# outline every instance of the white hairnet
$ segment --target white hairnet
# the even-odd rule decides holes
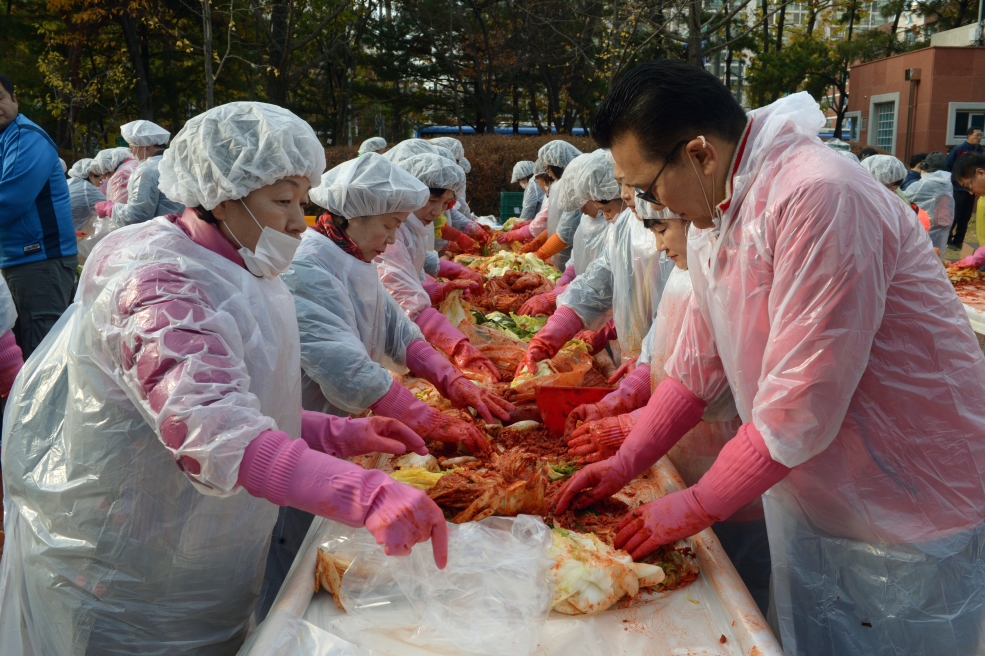
[[[512,172],[511,183],[516,183],[521,180],[532,177],[534,170],[534,162],[525,160],[517,162],[513,168]]]
[[[465,190],[465,175],[461,167],[453,162],[436,154],[424,153],[404,160],[398,165],[419,180],[428,188],[453,190],[458,198]]]
[[[859,157],[850,151],[846,150],[838,150],[837,152],[842,156],[855,162],[859,163],[860,161]]]
[[[459,162],[460,167],[462,168],[465,174],[469,174],[471,170],[471,164],[467,158],[463,157]]]
[[[841,140],[833,138],[825,142],[826,146],[835,150],[840,151],[846,152],[850,151],[851,147],[849,143]]]
[[[887,185],[901,182],[906,176],[907,171],[903,163],[895,157],[888,155],[873,155],[862,162],[862,166],[866,169],[882,184]]]
[[[398,212],[411,212],[424,206],[428,201],[429,194],[427,186],[401,168],[376,153],[371,152],[337,166],[323,174],[319,185],[310,189],[309,196],[312,202],[328,210],[331,214],[349,219],[356,217],[380,215]]]
[[[170,139],[170,132],[152,122],[145,120],[137,120],[121,125],[120,129],[122,137],[129,145],[140,146],[165,145]]]
[[[67,173],[68,169],[68,167],[64,159],[60,158],[59,157],[59,161],[61,165],[63,172],[63,174]]]
[[[115,172],[118,167],[128,159],[132,159],[133,155],[128,148],[120,147],[101,150],[96,156],[90,170],[92,172],[103,175]]]
[[[84,159],[77,160],[68,171],[68,176],[74,178],[80,178],[84,179],[88,178],[92,166],[95,160],[91,158],[82,158]]]
[[[576,147],[562,140],[554,140],[542,146],[538,153],[538,159],[547,166],[552,166],[564,168],[576,157],[582,154]]]
[[[536,176],[547,175],[548,171],[547,166],[539,159],[534,162],[533,171],[533,176],[538,177]]]
[[[433,145],[445,148],[450,151],[457,162],[464,158],[464,148],[462,144],[459,140],[452,137],[439,137],[428,140]]]
[[[381,137],[373,137],[366,140],[359,146],[358,154],[361,155],[371,152],[376,152],[387,148],[387,141]]]
[[[580,210],[587,201],[608,201],[620,197],[620,187],[615,177],[613,164],[606,156],[606,150],[599,150],[589,153],[580,155],[570,162],[558,184],[560,190],[556,198],[562,212]]]
[[[319,184],[321,175],[325,168],[325,152],[309,124],[284,108],[260,102],[233,102],[213,108],[190,119],[174,138],[171,147],[165,151],[160,167],[160,189],[169,198],[188,207],[201,207],[209,211],[225,200],[236,200],[288,176],[303,176],[309,179],[313,187]]]
[[[401,142],[384,154],[387,159],[397,164],[413,156],[425,153],[439,155],[455,162],[456,159],[452,152],[446,148],[432,144],[422,139],[409,139]]]

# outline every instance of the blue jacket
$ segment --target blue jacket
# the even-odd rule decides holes
[[[78,251],[72,217],[69,191],[54,142],[42,129],[20,113],[0,134],[0,269],[39,261],[76,255]]]

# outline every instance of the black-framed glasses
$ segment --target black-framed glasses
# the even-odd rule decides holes
[[[659,199],[651,193],[657,181],[663,172],[673,159],[678,149],[682,146],[688,143],[691,139],[685,139],[674,145],[667,157],[664,164],[659,171],[650,185],[644,190],[637,189],[635,194],[637,199],[657,205],[661,204]]]

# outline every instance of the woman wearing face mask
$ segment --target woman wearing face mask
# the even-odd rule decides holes
[[[520,367],[536,368],[538,361],[552,358],[568,341],[586,329],[611,340],[612,333],[605,332],[607,323],[612,319],[615,336],[619,344],[622,362],[612,382],[630,370],[640,353],[642,340],[650,328],[653,316],[660,301],[663,286],[674,265],[656,249],[653,236],[635,215],[634,193],[633,188],[621,183],[623,172],[614,163],[613,172],[619,185],[621,200],[627,208],[614,219],[603,253],[588,264],[584,273],[574,278],[556,300],[557,309],[530,343]]]
[[[772,562],[771,609],[786,654],[966,654],[981,651],[983,636],[983,433],[984,361],[963,309],[924,231],[906,208],[874,179],[818,141],[825,118],[810,95],[794,94],[746,115],[717,77],[681,62],[662,60],[641,65],[624,76],[600,106],[593,132],[648,200],[692,222],[688,245],[694,294],[675,350],[639,421],[613,457],[582,469],[565,485],[556,510],[564,510],[579,493],[578,505],[609,496],[665,454],[698,420],[728,384],[743,424],[697,484],[638,508],[622,522],[614,544],[638,559],[657,547],[694,534],[763,495]]]
[[[101,181],[101,176],[93,170],[94,158],[84,158],[75,162],[68,172],[68,184],[73,222],[76,230],[81,230],[86,223],[92,218],[96,218],[95,204],[106,200],[104,195],[98,188]]]
[[[545,262],[550,262],[560,270],[564,270],[571,255],[571,248],[574,238],[574,234],[579,225],[582,213],[578,209],[564,212],[560,209],[555,198],[549,195],[548,206],[549,204],[546,238],[536,252],[537,256]],[[566,141],[554,140],[542,146],[538,154],[538,160],[545,165],[552,184],[556,184],[562,177],[566,168],[573,159],[583,153]]]
[[[277,275],[290,264],[303,228],[308,189],[324,169],[324,152],[309,125],[283,108],[257,103],[231,103],[190,119],[161,162],[161,186],[166,195],[190,209],[113,232],[96,247],[85,265],[77,298],[19,376],[7,405],[3,451],[7,506],[0,614],[0,652],[70,654],[230,654],[243,642],[260,587],[268,542],[280,506],[291,506],[370,530],[391,554],[406,554],[414,543],[434,537],[436,561],[444,566],[446,531],[442,513],[423,493],[340,459],[369,451],[425,451],[422,440],[399,422],[385,418],[355,420],[302,411],[298,331],[292,297]]]
[[[129,180],[139,163],[128,148],[116,147],[100,151],[95,158],[96,163],[95,167],[103,176],[99,188],[109,202],[126,204],[129,198],[128,191]]]
[[[519,310],[518,314],[535,315],[549,315],[554,311],[556,299],[576,276],[584,273],[589,264],[601,254],[605,248],[612,222],[625,206],[620,197],[620,186],[615,177],[612,164],[605,151],[600,150],[578,156],[570,163],[562,180],[557,183],[557,202],[562,211],[582,211],[581,222],[574,236],[572,256],[563,274],[552,291],[530,298]]]
[[[531,222],[540,211],[544,198],[544,192],[533,180],[535,166],[533,161],[524,160],[516,163],[512,171],[511,182],[519,185],[524,192],[521,211],[519,218],[523,221]]]
[[[400,161],[399,166],[430,189],[427,203],[415,210],[399,228],[393,242],[375,259],[377,270],[384,287],[396,300],[410,319],[418,326],[428,342],[450,357],[457,367],[487,381],[499,381],[499,373],[494,364],[469,343],[467,337],[431,306],[440,304],[451,291],[458,289],[480,289],[482,277],[462,265],[444,259],[438,261],[437,276],[453,279],[446,283],[431,282],[425,279],[426,251],[432,223],[456,196],[456,191],[464,181],[464,176],[457,165],[438,155],[423,153]],[[491,407],[492,414],[506,420],[506,415]],[[502,407],[503,401],[494,404]]]
[[[529,184],[537,189],[542,199],[539,209],[530,223],[525,226],[520,226],[501,235],[497,240],[500,244],[508,244],[514,241],[518,241],[525,244],[520,251],[521,253],[534,252],[544,245],[547,238],[546,230],[550,206],[548,198],[552,181],[547,168],[540,160],[536,160],[533,167],[532,174]]]

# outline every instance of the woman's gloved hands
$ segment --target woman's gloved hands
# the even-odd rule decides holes
[[[432,305],[436,306],[443,302],[450,293],[456,290],[464,290],[464,296],[468,297],[472,292],[481,293],[482,286],[471,280],[466,279],[464,280],[451,280],[443,283],[439,282],[432,283],[423,281],[422,286],[428,294]]]
[[[0,397],[7,398],[13,385],[17,375],[24,364],[22,352],[17,344],[12,331],[7,331],[0,339]]]
[[[537,316],[549,316],[556,310],[556,305],[557,293],[554,290],[532,297],[523,303],[518,311],[518,315]]]
[[[436,426],[426,437],[448,443],[461,443],[473,454],[484,454],[489,452],[490,448],[487,439],[476,427],[461,419],[445,414],[439,413],[440,417]]]
[[[582,463],[596,463],[607,459],[615,455],[637,422],[633,413],[606,417],[588,421],[574,430],[567,443],[569,448],[568,455],[578,459]]]
[[[494,416],[504,421],[509,420],[509,413],[514,410],[514,406],[495,394],[479,387],[461,375],[448,385],[445,396],[457,407],[462,408],[472,407],[488,423],[493,423]]]
[[[533,237],[530,228],[530,222],[527,222],[522,225],[513,229],[503,233],[497,238],[497,242],[504,245],[517,241],[524,243],[529,242]]]
[[[469,280],[477,283],[480,287],[475,293],[481,292],[481,287],[484,283],[483,277],[478,273],[461,264],[450,260],[440,259],[439,261],[438,276],[441,277],[454,280]]]
[[[385,553],[390,556],[409,556],[414,545],[431,539],[435,563],[440,570],[447,565],[448,541],[447,527],[441,510],[425,493],[410,486],[397,483],[389,484],[384,480],[375,489],[373,501],[365,518],[365,527],[384,548]]]
[[[455,245],[456,249],[462,253],[477,253],[481,250],[478,242],[468,235],[447,224],[441,228],[442,238]]]
[[[489,244],[491,240],[491,234],[486,231],[483,226],[476,222],[470,222],[464,227],[463,232],[474,240],[479,244],[485,246]]]
[[[107,200],[103,201],[97,202],[94,207],[97,217],[102,218],[106,218],[112,216],[114,202]]]
[[[421,437],[398,420],[382,416],[359,419],[335,416],[312,411],[302,410],[302,437],[311,448],[339,458],[344,458],[374,452],[380,452],[400,455],[410,450],[421,455],[427,455],[428,451]]]
[[[543,230],[542,232],[529,242],[522,247],[519,252],[524,253],[535,252],[541,248],[547,240],[547,230]]]
[[[466,340],[458,342],[451,357],[456,366],[461,370],[476,373],[483,377],[488,382],[500,382],[500,375],[498,370],[491,360],[490,360]]]
[[[623,381],[618,389],[608,394],[597,403],[580,405],[573,410],[566,420],[564,435],[572,434],[579,422],[589,422],[625,414],[644,406],[650,398],[650,365],[642,365]]]
[[[582,321],[574,311],[564,305],[554,313],[545,325],[535,336],[531,341],[526,352],[515,373],[515,377],[520,375],[526,369],[530,372],[535,372],[539,361],[553,358],[569,339],[582,329],[583,325]]]

